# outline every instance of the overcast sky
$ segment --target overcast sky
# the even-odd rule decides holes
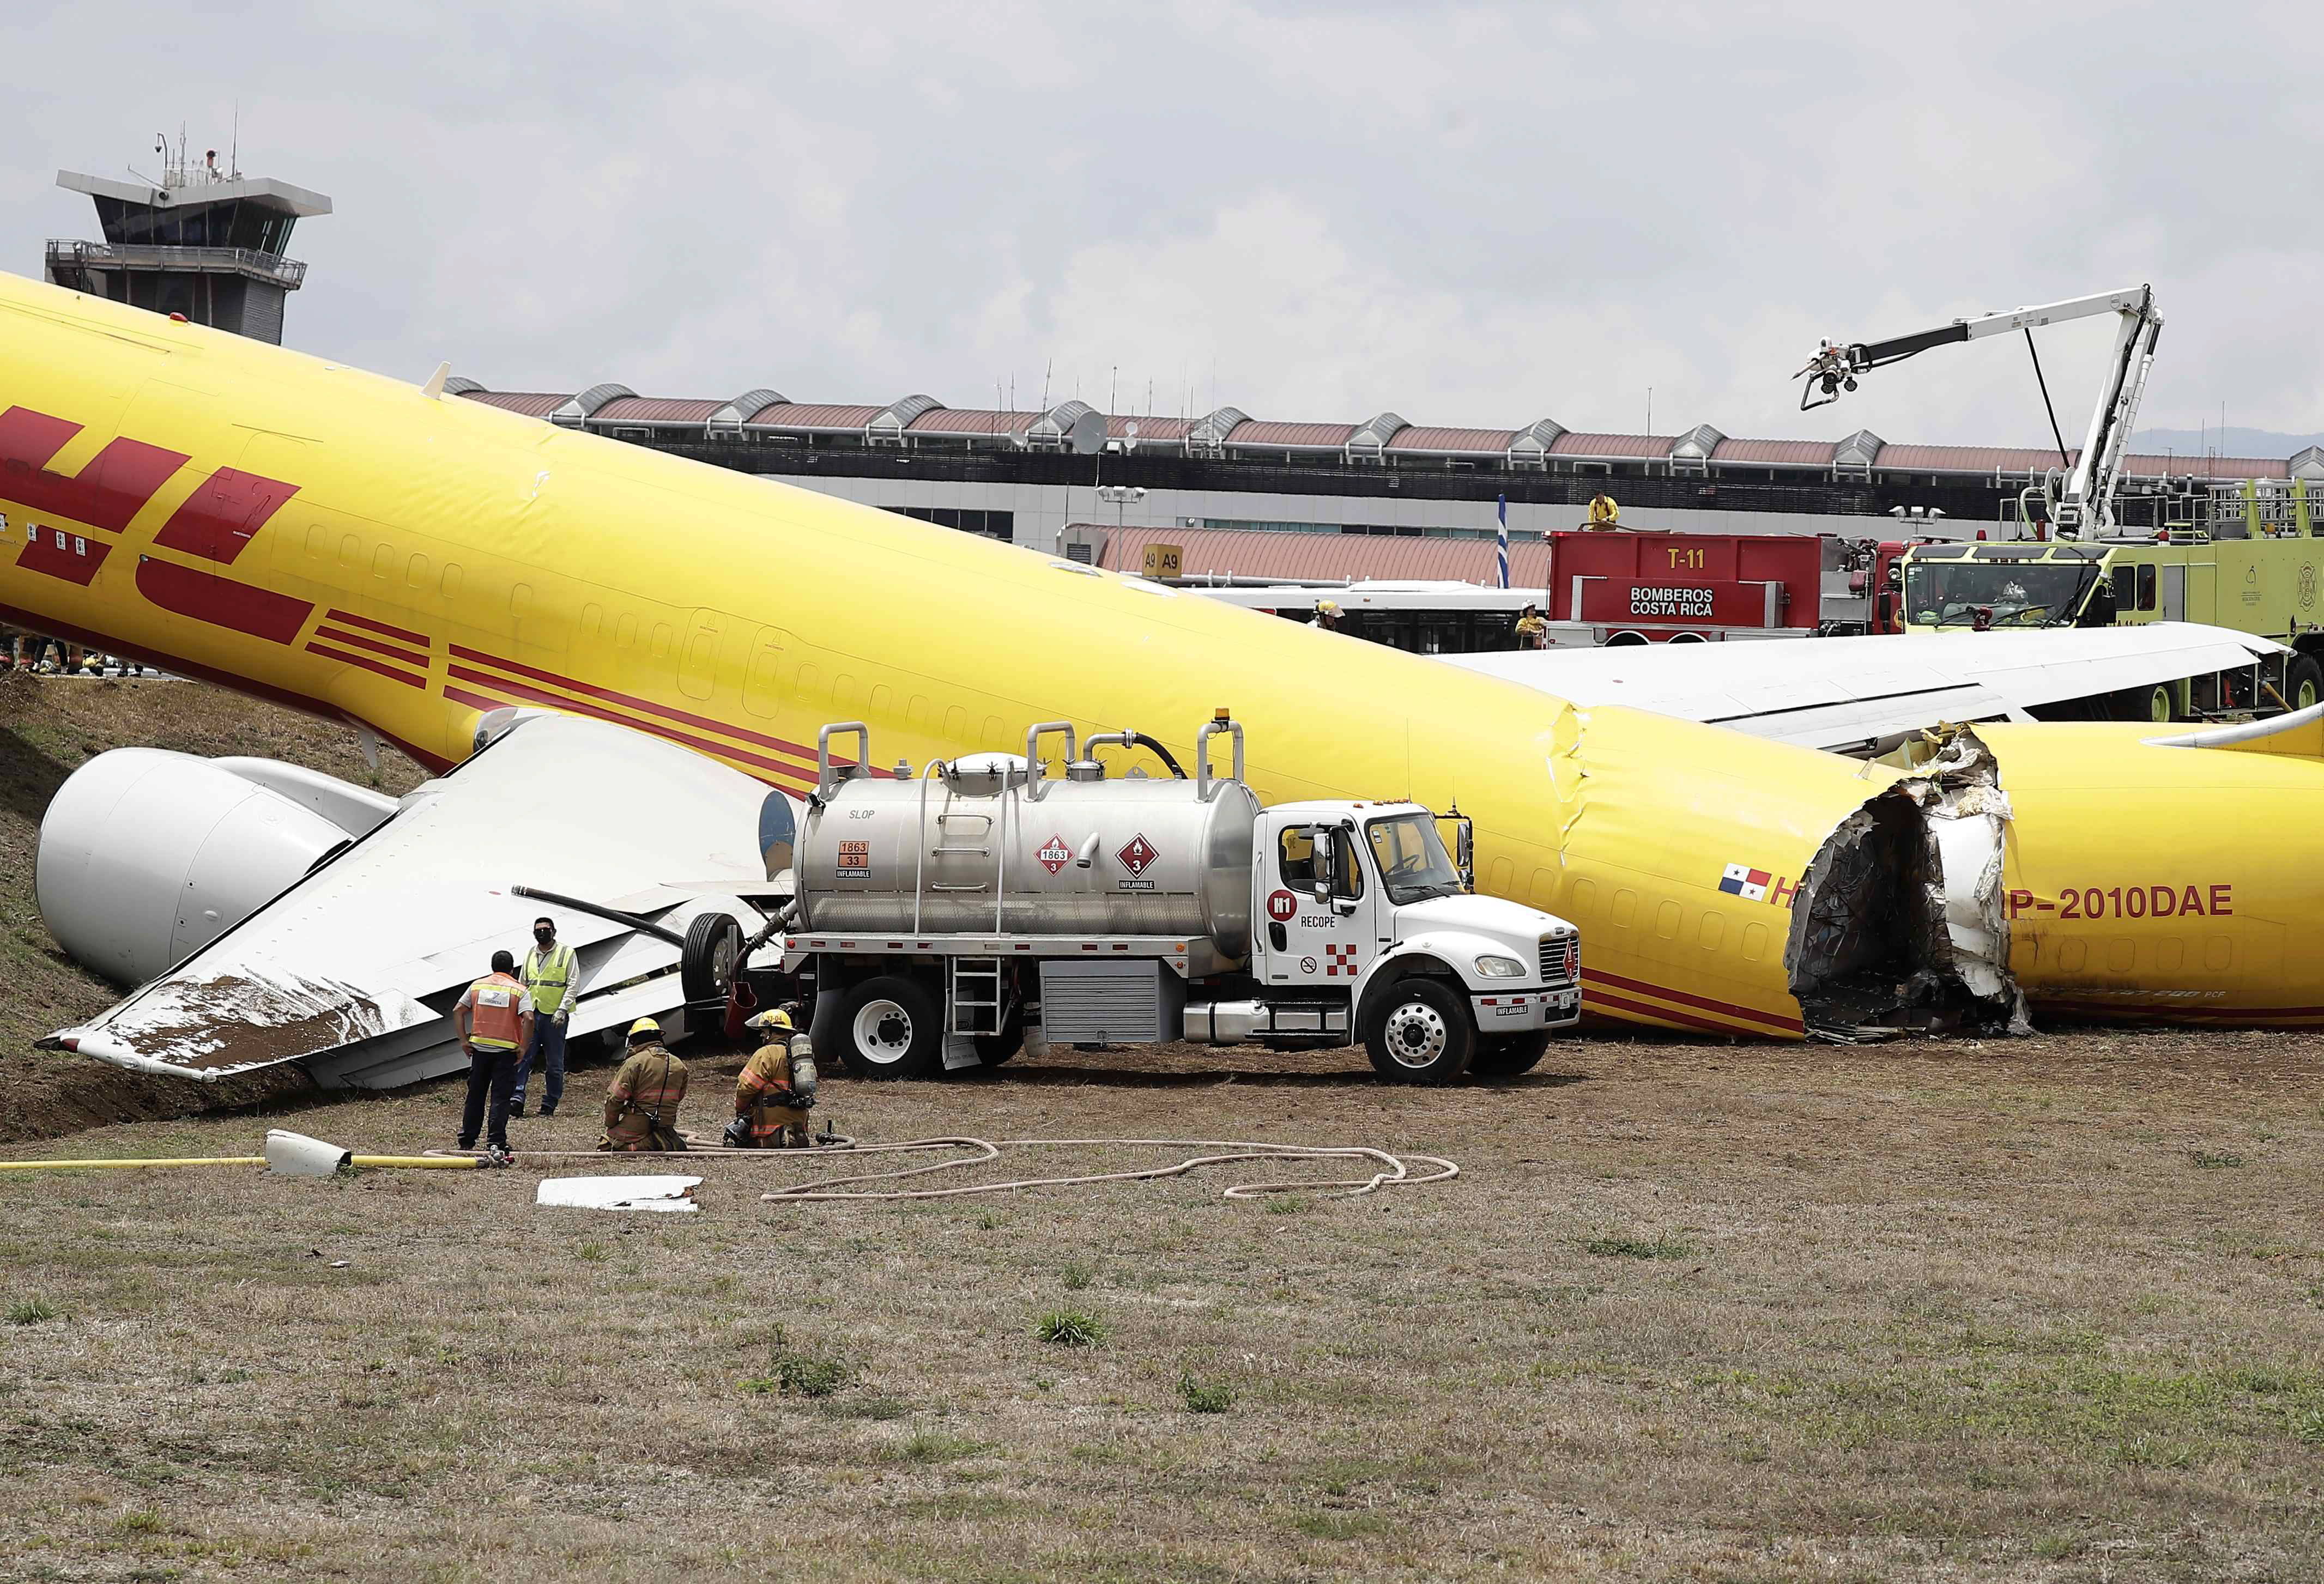
[[[1734,435],[2043,444],[2048,432],[2021,343],[1942,348],[1877,376],[1842,406],[1802,416],[1788,376],[1824,334],[1857,340],[2149,279],[2169,323],[2142,422],[2323,429],[2324,366],[2317,354],[2324,50],[2305,8],[2088,5],[37,5],[0,10],[0,267],[38,275],[42,238],[95,235],[89,200],[53,188],[56,169],[152,173],[157,130],[225,147],[239,102],[242,168],[329,193],[338,212],[301,225],[292,250],[312,271],[289,312],[290,344],[417,381],[440,358],[494,388],[567,391],[605,379],[652,394],[726,397],[764,384],[801,401],[883,401],[922,391],[954,407],[1071,397],[1175,413],[1231,402],[1260,418],[1357,420],[1390,408],[1414,422],[1637,430],[1710,422]],[[2086,420],[2107,328],[2095,322],[2046,333],[2043,354],[2070,444]]]

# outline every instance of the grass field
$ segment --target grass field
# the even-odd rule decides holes
[[[620,1215],[533,1207],[539,1169],[286,1181],[247,1171],[0,1174],[0,1513],[6,1578],[431,1580],[745,1579],[1010,1580],[1590,1578],[1633,1579],[2312,1579],[2324,1575],[2324,1041],[2308,1035],[2088,1033],[1997,1043],[1824,1048],[1576,1039],[1518,1084],[1425,1093],[1379,1088],[1354,1055],[1096,1054],[927,1086],[827,1082],[825,1111],[863,1139],[1117,1134],[1397,1146],[1457,1158],[1457,1182],[1359,1198],[1222,1202],[1222,1176],[895,1205],[764,1205],[758,1188],[825,1170],[782,1159],[706,1162],[698,1216]],[[380,1152],[449,1144],[460,1095],[438,1085],[339,1101],[285,1091],[263,1109],[114,1123],[0,1155],[249,1154],[272,1123]],[[581,1071],[559,1118],[513,1124],[518,1147],[586,1147],[607,1073]],[[1150,1164],[1156,1152],[1098,1151],[997,1162],[985,1176]],[[705,1053],[687,1121],[714,1130],[737,1057]],[[71,1088],[83,1069],[10,1038],[10,1081]]]

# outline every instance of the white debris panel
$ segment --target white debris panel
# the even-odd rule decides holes
[[[604,1210],[690,1213],[700,1210],[692,1192],[704,1180],[700,1176],[638,1174],[543,1179],[535,1193],[537,1205]]]

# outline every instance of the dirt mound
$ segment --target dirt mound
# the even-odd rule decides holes
[[[152,1119],[245,1106],[309,1091],[311,1082],[297,1070],[254,1073],[215,1084],[149,1077],[88,1058],[32,1048],[37,1038],[95,1016],[117,999],[118,990],[66,958],[40,919],[35,896],[39,822],[57,790],[80,764],[111,748],[141,744],[210,756],[242,754],[281,759],[398,795],[419,783],[423,773],[397,756],[385,755],[376,774],[364,764],[353,730],[198,684],[174,681],[41,677],[13,671],[0,676],[0,1141],[44,1137],[118,1121]]]

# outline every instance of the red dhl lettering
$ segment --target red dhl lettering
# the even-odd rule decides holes
[[[2179,916],[2233,916],[2233,882],[2200,884],[2156,883],[2144,885],[2063,888],[2054,899],[2040,897],[2029,889],[2013,889],[2007,895],[2006,916],[2013,920],[2026,915],[2049,915],[2061,921],[2162,918]]]

